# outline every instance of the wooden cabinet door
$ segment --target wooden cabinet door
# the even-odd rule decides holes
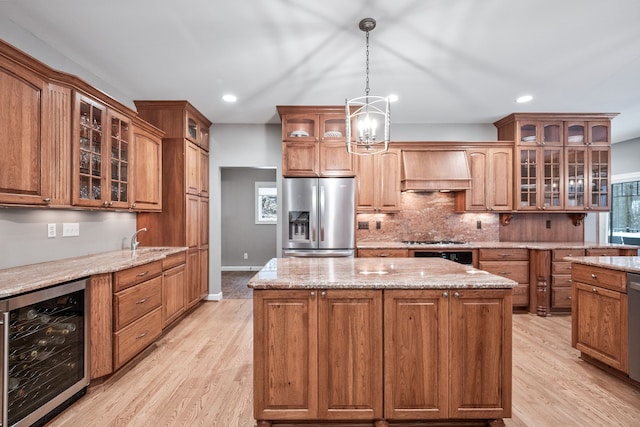
[[[199,147],[194,143],[185,140],[185,163],[184,167],[185,179],[185,189],[188,194],[198,195],[201,189],[200,178],[201,180],[200,172],[201,160]]]
[[[200,149],[199,152],[200,165],[199,166],[199,190],[198,194],[202,197],[209,197],[209,154],[207,151]]]
[[[403,420],[422,419],[437,419],[446,418],[448,413],[449,369],[448,331],[449,327],[447,299],[443,295],[446,291],[384,290],[384,413],[386,418]]]
[[[50,141],[46,134],[49,124],[47,119],[49,115],[47,83],[39,77],[17,66],[12,62],[0,57],[0,122],[2,126],[0,133],[0,203],[16,204],[45,205],[51,201],[50,160]]]
[[[487,206],[490,211],[511,211],[513,208],[513,188],[511,184],[513,180],[512,149],[507,147],[502,148],[497,148],[489,149],[488,153],[489,157],[488,170],[488,202]]]
[[[466,204],[465,209],[468,211],[484,211],[488,210],[489,203],[488,199],[489,193],[488,186],[491,184],[487,175],[489,168],[489,162],[488,149],[476,149],[472,150],[467,150],[467,156],[469,160],[469,164],[471,180],[471,189],[466,190]]]
[[[200,289],[201,272],[200,265],[200,250],[197,248],[187,250],[187,259],[186,263],[187,273],[187,281],[185,298],[186,300],[187,308],[191,307],[199,301],[201,296]]]
[[[574,277],[573,287],[572,310],[572,345],[580,351],[610,366],[628,374],[628,309],[627,294],[576,281]]]
[[[320,298],[318,302],[318,330],[319,344],[318,348],[319,394],[319,418],[331,420],[369,420],[382,418],[382,374],[383,347],[382,342],[382,290],[330,290],[320,291]]]
[[[485,419],[511,417],[511,329],[512,325],[511,310],[511,290],[451,290],[449,299],[450,305],[450,347],[449,369],[450,375],[449,418],[480,418]]]
[[[184,263],[163,272],[162,293],[162,320],[163,328],[165,328],[184,312],[185,308],[185,286],[187,282],[186,273],[186,267]]]
[[[283,142],[283,157],[282,162],[283,166],[283,176],[288,177],[313,177],[318,175],[318,143],[314,142]]]
[[[186,235],[185,242],[187,247],[192,248],[197,248],[200,246],[201,232],[202,234],[201,228],[200,217],[202,212],[201,199],[200,197],[194,195],[186,194],[186,200],[185,231]]]
[[[347,150],[344,142],[338,142],[322,141],[318,143],[319,145],[319,175],[326,177],[350,177],[355,176],[354,163],[353,155],[349,154]]]
[[[138,126],[134,126],[133,131],[133,137],[132,141],[134,146],[132,168],[133,166],[133,182],[132,207],[138,211],[162,211],[162,138]]]
[[[209,291],[209,251],[208,247],[201,247],[199,250],[199,266],[200,272],[199,279],[198,296],[198,300],[204,298],[208,295]]]
[[[104,129],[104,134],[109,135],[107,139],[108,143],[107,153],[110,153],[102,160],[105,164],[106,192],[103,196],[104,201],[108,207],[124,209],[130,208],[132,202],[131,195],[131,175],[133,172],[130,161],[135,155],[131,137],[131,120],[127,117],[112,110],[108,110],[107,119],[107,129]]]
[[[357,212],[398,212],[400,208],[400,150],[391,149],[387,152],[370,156],[356,156],[356,165],[357,171],[356,175],[357,187]]]
[[[560,210],[564,209],[564,201],[561,196],[564,186],[563,148],[555,146],[547,147],[517,147],[517,153],[518,161],[515,185],[517,198],[515,206],[516,210],[531,211],[547,211]]]
[[[317,418],[318,412],[318,324],[316,296],[317,291],[299,290],[254,290],[253,299],[254,331],[254,415],[259,424],[259,420],[300,420]],[[342,354],[341,360],[348,360]]]

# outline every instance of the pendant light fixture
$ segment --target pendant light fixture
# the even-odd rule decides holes
[[[389,98],[370,95],[369,80],[369,33],[377,26],[374,18],[364,18],[359,23],[359,28],[366,33],[366,74],[365,95],[346,101],[346,142],[348,153],[362,155],[372,155],[388,151],[390,136],[390,117]],[[355,129],[352,129],[352,124],[355,124]]]

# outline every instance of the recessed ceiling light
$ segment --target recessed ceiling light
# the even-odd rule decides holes
[[[531,95],[525,95],[518,97],[516,100],[517,103],[525,103],[530,102],[533,98],[533,96]]]
[[[232,103],[237,101],[237,97],[235,95],[231,94],[224,94],[222,98],[224,101]]]
[[[395,102],[399,99],[398,95],[394,94],[391,94],[388,96],[389,102]]]

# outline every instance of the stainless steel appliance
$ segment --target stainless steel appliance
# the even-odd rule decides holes
[[[0,403],[2,427],[42,425],[86,392],[89,383],[88,328],[88,307],[85,296],[87,279],[82,279],[37,291],[0,300],[0,320],[2,335],[0,341],[2,398]]]
[[[355,244],[355,186],[353,178],[284,178],[283,183],[283,199],[282,203],[283,221],[283,256],[288,257],[346,257],[353,256]]]
[[[445,259],[467,265],[473,265],[473,251],[469,249],[459,248],[443,249],[442,246],[456,246],[465,245],[467,242],[457,241],[443,240],[441,241],[403,241],[403,243],[408,244],[412,250],[413,256],[417,258],[428,257],[436,257]]]
[[[628,344],[629,352],[628,356],[629,364],[629,377],[634,380],[640,382],[640,274],[627,273],[628,315]]]

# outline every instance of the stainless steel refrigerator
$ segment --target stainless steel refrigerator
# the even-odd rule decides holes
[[[283,257],[346,257],[353,256],[355,243],[355,183],[354,178],[284,178],[283,183],[283,197],[282,202],[283,224]]]

